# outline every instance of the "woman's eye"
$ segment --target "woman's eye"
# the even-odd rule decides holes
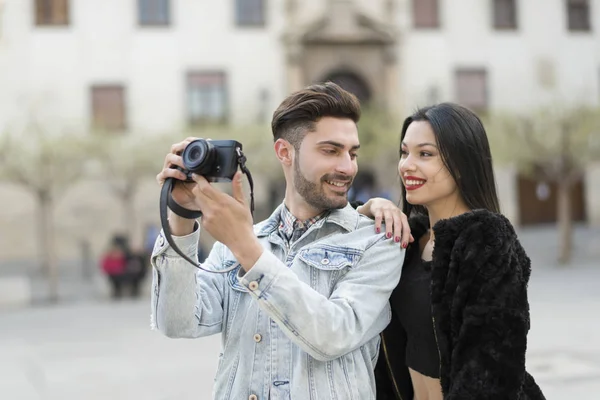
[[[421,156],[426,157],[431,157],[432,155],[431,153],[427,152],[421,152]]]
[[[401,150],[400,153],[401,156],[404,156],[408,155],[408,152],[405,150]]]

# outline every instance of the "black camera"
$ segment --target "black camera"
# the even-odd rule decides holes
[[[171,166],[185,173],[188,181],[193,181],[190,174],[195,173],[204,177],[210,182],[224,182],[231,181],[239,168],[247,177],[250,188],[250,212],[254,213],[254,183],[250,172],[246,165],[246,158],[242,151],[242,146],[239,142],[232,140],[212,140],[198,139],[189,143],[184,150],[182,156],[184,168]],[[164,236],[174,251],[191,264],[204,271],[212,273],[226,273],[238,268],[239,264],[234,264],[228,268],[215,270],[205,268],[180,250],[173,239],[168,218],[168,209],[180,217],[191,219],[202,217],[202,211],[185,209],[172,198],[172,193],[176,179],[169,177],[165,181],[161,189],[159,208],[161,224],[164,232]]]
[[[241,155],[242,144],[234,140],[212,140],[198,139],[189,143],[184,150],[182,157],[186,171],[182,171],[188,176],[188,180],[191,181],[191,173],[203,176],[210,182],[222,182],[231,181],[238,168],[238,160]]]

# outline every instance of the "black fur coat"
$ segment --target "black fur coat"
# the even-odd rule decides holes
[[[526,336],[530,326],[527,286],[530,275],[530,261],[519,242],[512,226],[504,216],[483,210],[477,210],[446,220],[441,220],[434,226],[435,238],[432,266],[431,299],[433,320],[440,358],[440,377],[444,400],[545,399],[543,394],[531,375],[525,369]],[[395,315],[383,334],[376,374],[378,400],[413,400],[412,385],[405,361],[406,338]],[[423,215],[409,219],[415,242],[408,248],[405,263],[410,262],[411,257],[420,257],[418,241],[429,230],[429,219]]]

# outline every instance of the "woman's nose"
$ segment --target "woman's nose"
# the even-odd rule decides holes
[[[405,172],[412,171],[416,170],[415,169],[414,164],[410,158],[408,157],[404,158],[399,161],[398,169],[401,174]]]

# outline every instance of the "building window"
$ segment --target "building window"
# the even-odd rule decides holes
[[[69,0],[35,0],[35,11],[36,25],[41,26],[64,26],[69,24]]]
[[[568,27],[569,31],[591,31],[590,16],[590,11],[589,0],[567,0],[567,9]]]
[[[170,22],[170,0],[138,0],[138,9],[139,25],[144,26],[167,26]]]
[[[413,12],[413,23],[415,28],[439,28],[439,0],[412,0]]]
[[[482,113],[487,111],[488,107],[487,80],[487,72],[483,69],[460,69],[456,71],[456,101],[460,104],[471,109],[476,112]]]
[[[235,6],[236,24],[239,26],[265,26],[265,0],[235,0]]]
[[[493,23],[495,29],[517,29],[517,13],[516,6],[517,8],[516,0],[493,0]]]
[[[191,125],[214,122],[225,122],[227,118],[226,101],[226,78],[224,72],[190,72],[187,77],[188,105],[188,111],[189,121]]]
[[[92,128],[105,131],[116,131],[126,129],[125,90],[123,86],[117,85],[96,85],[91,88],[92,118]]]

